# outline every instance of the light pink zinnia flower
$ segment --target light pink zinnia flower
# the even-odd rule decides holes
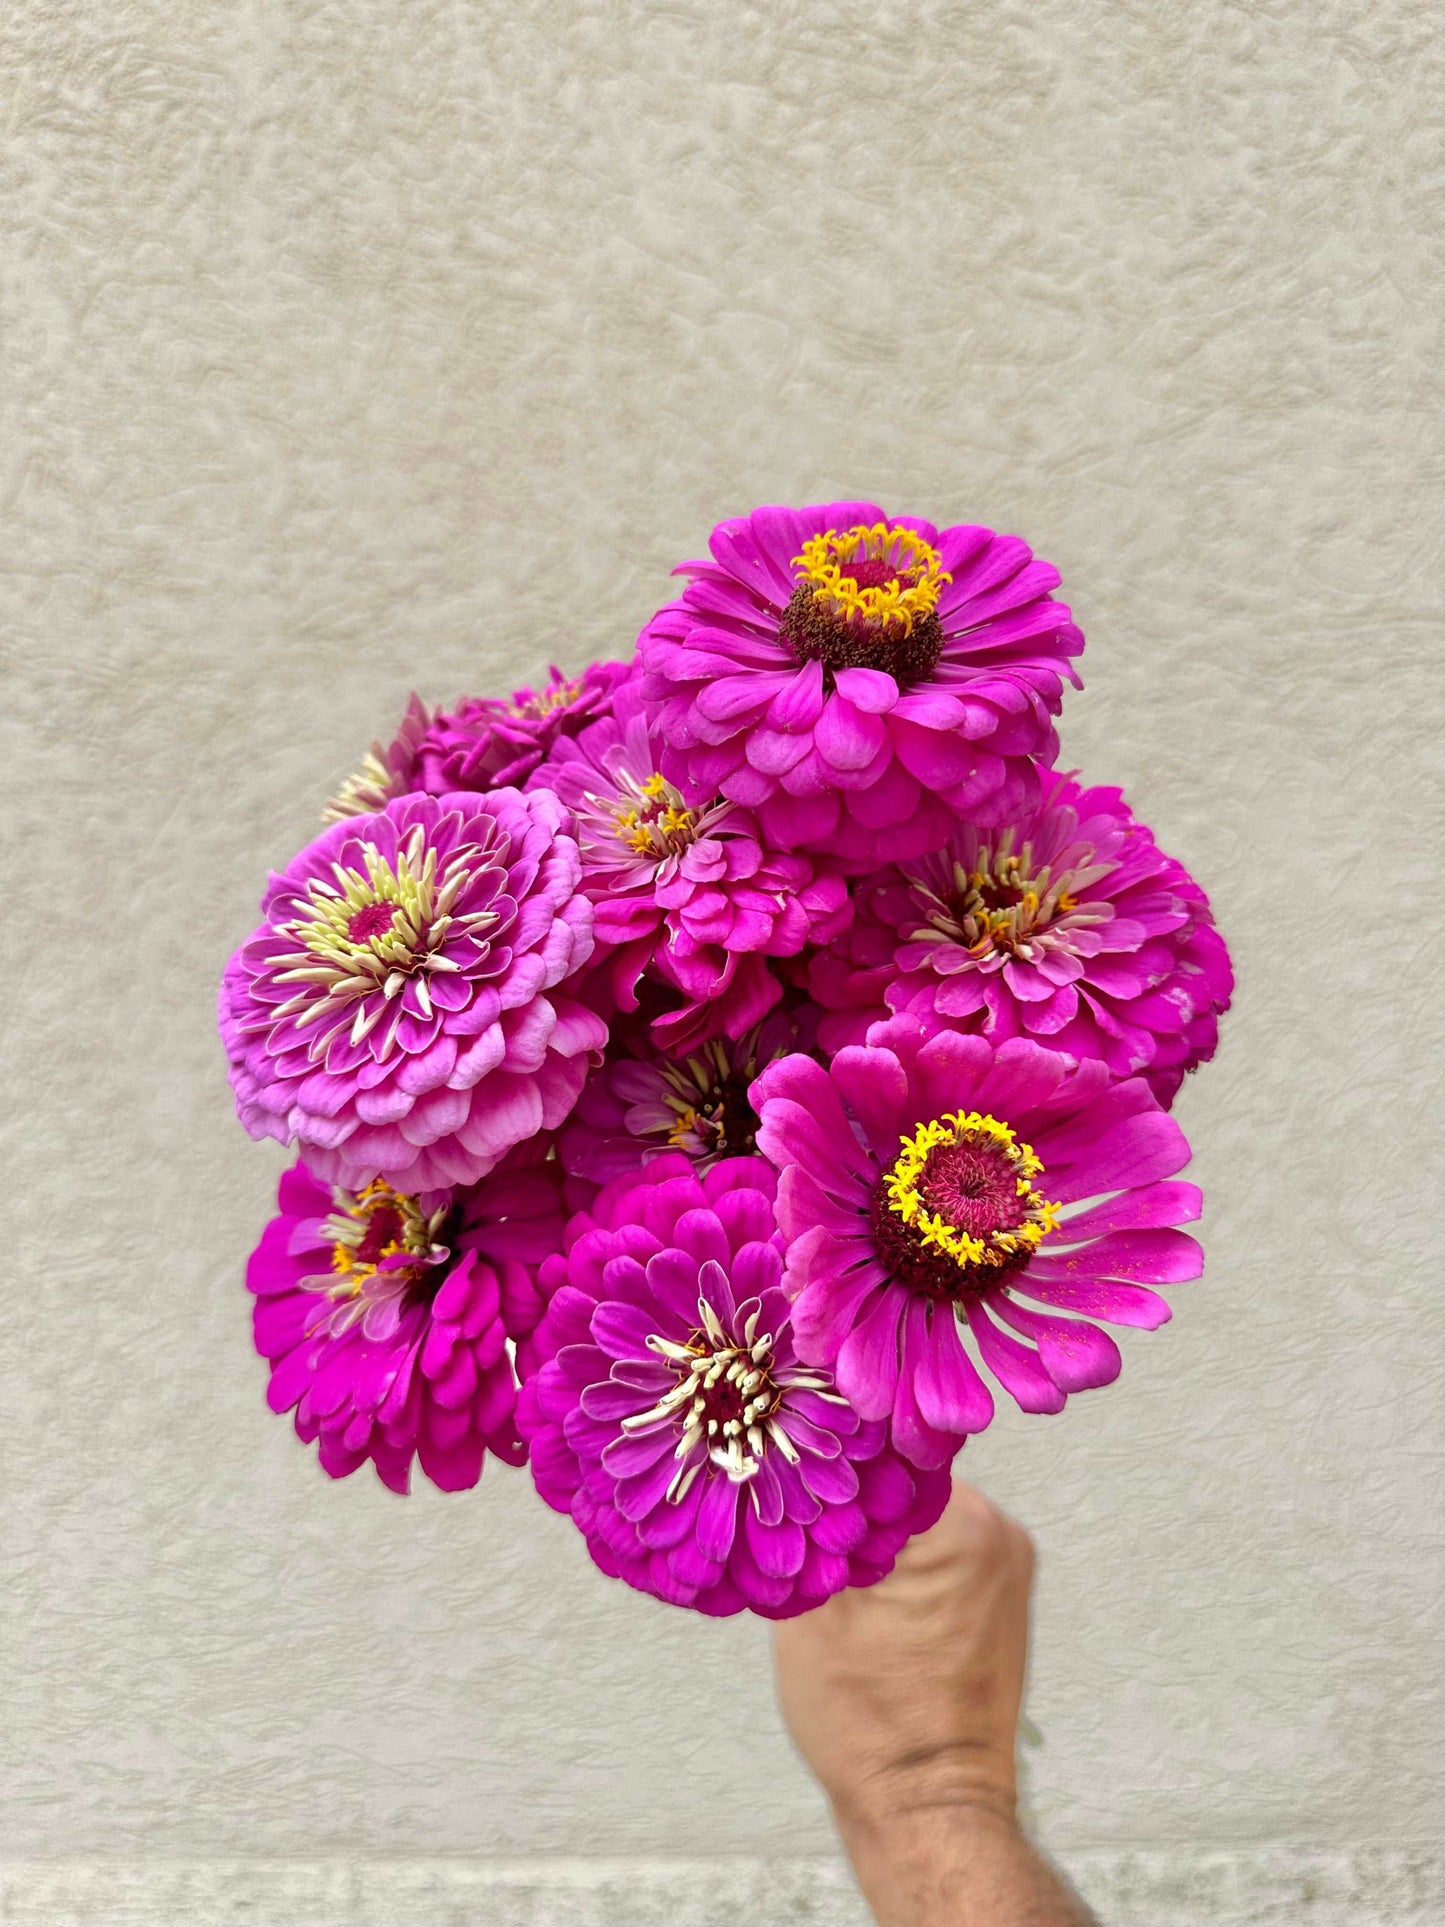
[[[563,1223],[557,1171],[527,1146],[470,1194],[400,1194],[379,1180],[357,1194],[323,1185],[299,1162],[279,1181],[279,1214],[271,1221],[248,1265],[256,1348],[272,1367],[267,1399],[277,1413],[296,1408],[296,1432],[306,1443],[318,1439],[320,1465],[334,1478],[346,1477],[370,1458],[384,1484],[405,1494],[414,1455],[431,1481],[447,1491],[475,1486],[488,1451],[516,1465],[526,1457],[515,1424],[516,1385],[506,1337],[533,1328],[542,1310],[533,1275],[543,1259],[561,1248]]]
[[[591,1211],[568,1225],[566,1252],[543,1263],[542,1280],[551,1302],[536,1335],[518,1414],[539,1494],[577,1524],[598,1567],[641,1590],[715,1616],[751,1610],[778,1619],[809,1609],[845,1586],[870,1584],[885,1575],[906,1539],[938,1518],[951,1488],[946,1472],[912,1468],[887,1446],[885,1426],[863,1421],[834,1390],[828,1375],[804,1368],[795,1352],[772,1205],[774,1174],[760,1159],[729,1158],[699,1176],[684,1158],[672,1154],[601,1192]]]
[[[748,957],[790,956],[835,936],[851,914],[845,883],[828,863],[770,849],[750,811],[720,799],[690,808],[658,768],[664,745],[649,728],[636,682],[616,689],[612,713],[593,723],[576,738],[559,740],[528,786],[553,788],[573,813],[582,859],[582,887],[594,904],[597,951],[611,954],[606,966],[611,995],[622,1010],[636,1010],[638,978],[648,968],[721,1023],[740,1029],[757,1022],[767,1005],[728,1003],[737,979],[776,995],[765,974],[744,969]],[[687,1019],[675,1016],[661,1031],[671,1037],[687,1029]]]
[[[839,941],[810,960],[812,994],[831,1011],[819,1033],[827,1049],[862,1040],[870,1024],[894,1013],[914,1015],[927,1027],[978,1031],[995,1042],[1025,1034],[1073,1057],[1101,1057],[1118,1077],[1143,1074],[1162,1103],[1170,1102],[1186,1071],[1213,1054],[1233,984],[1228,952],[1213,923],[1207,898],[1182,864],[1159,849],[1149,828],[1132,817],[1117,788],[1084,788],[1072,778],[1055,776],[1037,808],[994,831],[959,822],[940,850],[882,870],[854,887],[858,915]]]
[[[680,565],[689,587],[646,625],[639,642],[645,695],[672,750],[664,769],[692,803],[718,794],[751,808],[777,847],[813,846],[872,863],[920,853],[940,843],[955,813],[990,822],[1026,806],[1038,790],[1034,759],[1051,762],[1058,746],[1051,721],[1084,640],[1065,606],[1052,600],[1059,573],[1020,540],[970,525],[939,529],[915,517],[888,517],[872,503],[843,501],[796,510],[770,506],[718,525],[710,538],[711,560]]]
[[[1194,1278],[1203,1266],[1197,1242],[1173,1227],[1198,1217],[1202,1198],[1194,1185],[1165,1182],[1188,1161],[1188,1142],[1140,1079],[1114,1083],[1098,1059],[1079,1066],[1020,1037],[994,1047],[982,1038],[945,1031],[927,1040],[916,1019],[898,1018],[872,1029],[867,1047],[846,1046],[826,1070],[809,1057],[785,1057],[763,1071],[751,1095],[761,1118],[758,1146],[779,1170],[778,1220],[788,1242],[786,1287],[794,1298],[794,1333],[801,1357],[834,1371],[840,1390],[866,1419],[890,1418],[894,1443],[915,1464],[937,1466],[992,1419],[993,1399],[962,1341],[967,1331],[982,1363],[1027,1412],[1057,1412],[1070,1392],[1110,1383],[1121,1367],[1119,1349],[1090,1319],[1154,1328],[1169,1318],[1169,1306],[1147,1285]]]
[[[578,890],[580,862],[566,811],[551,793],[498,790],[485,795],[407,796],[376,815],[349,818],[332,826],[271,881],[262,903],[263,923],[227,966],[219,1012],[240,1116],[251,1135],[298,1141],[317,1177],[356,1188],[378,1177],[411,1192],[478,1180],[516,1143],[561,1123],[580,1093],[589,1059],[605,1042],[606,1026],[598,1016],[558,988],[591,954],[591,906]]]

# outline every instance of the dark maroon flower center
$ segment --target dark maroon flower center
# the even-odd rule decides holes
[[[752,1152],[760,1120],[748,1101],[749,1080],[731,1076],[724,1080],[712,1095],[702,1100],[697,1108],[701,1135],[711,1137],[715,1151],[737,1155]]]
[[[902,689],[928,679],[937,663],[945,641],[939,616],[931,612],[918,617],[909,630],[895,624],[880,625],[874,618],[841,613],[807,581],[798,583],[780,620],[780,636],[800,663],[816,660],[823,664],[826,687],[832,688],[832,672],[847,668],[873,668],[892,675]],[[858,569],[875,569],[883,565],[860,563]]]
[[[405,1307],[431,1303],[447,1274],[446,1260],[457,1213],[445,1206],[425,1215],[417,1196],[400,1193],[379,1178],[357,1195],[335,1191],[336,1210],[324,1223],[324,1233],[332,1242],[332,1270],[326,1286],[335,1306],[334,1316],[346,1322],[383,1298]]]
[[[1067,886],[1076,883],[1077,873],[1071,866],[1054,875],[1050,864],[1035,865],[1029,844],[1021,852],[981,850],[972,869],[950,858],[933,859],[911,874],[913,904],[925,921],[913,934],[926,937],[933,930],[980,957],[992,950],[1032,959],[1038,939],[1052,931],[1055,944],[1073,924],[1101,921],[1098,909],[1081,905]]]
[[[952,578],[941,568],[940,553],[912,529],[884,522],[845,529],[828,529],[807,540],[793,563],[800,572],[780,623],[780,634],[799,662],[819,661],[829,688],[835,671],[863,666],[887,672],[904,688],[929,677],[943,649],[943,630],[935,609],[941,588]]]
[[[921,1245],[915,1232],[889,1209],[887,1197],[880,1184],[871,1204],[871,1221],[879,1257],[898,1282],[914,1292],[929,1299],[956,1303],[979,1297],[998,1286],[1010,1272],[1023,1268],[1032,1254],[1027,1248],[1007,1255],[999,1263],[960,1263],[946,1252]]]
[[[840,563],[838,572],[842,578],[852,582],[858,589],[881,588],[896,584],[903,588],[914,587],[921,578],[922,571],[902,568],[882,557],[861,557]]]
[[[701,1415],[704,1425],[715,1421],[719,1429],[734,1421],[741,1421],[748,1402],[735,1381],[725,1378],[715,1385],[704,1388],[700,1394],[703,1409]]]

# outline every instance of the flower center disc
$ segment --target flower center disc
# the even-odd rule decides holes
[[[512,713],[521,720],[541,721],[560,708],[570,707],[581,693],[582,683],[576,680],[564,680],[550,684],[547,688],[511,705]]]
[[[640,783],[625,772],[622,779],[625,786],[615,816],[618,837],[631,853],[660,861],[687,848],[696,838],[696,822],[693,812],[684,806],[682,794],[657,771]]]
[[[649,1349],[668,1362],[677,1375],[674,1385],[650,1410],[622,1419],[623,1433],[646,1431],[663,1422],[681,1428],[675,1456],[680,1464],[667,1496],[680,1501],[704,1462],[710,1462],[738,1485],[756,1476],[769,1439],[795,1461],[795,1450],[774,1422],[783,1394],[773,1380],[772,1335],[757,1333],[758,1309],[750,1313],[740,1340],[724,1330],[713,1307],[702,1297],[698,1304],[699,1325],[684,1344],[653,1333],[646,1341]]]
[[[994,950],[1026,959],[1033,957],[1035,940],[1048,931],[1099,921],[1098,910],[1080,903],[1067,885],[1078,887],[1074,870],[1066,869],[1056,877],[1048,863],[1036,869],[1029,845],[1022,852],[980,850],[974,869],[948,860],[914,877],[914,902],[927,921],[908,934],[919,938],[938,932],[981,958]],[[1083,872],[1085,883],[1102,873],[1098,869]]]
[[[341,1306],[380,1297],[411,1296],[423,1285],[440,1286],[442,1274],[434,1261],[443,1251],[438,1242],[444,1229],[445,1208],[426,1217],[414,1195],[398,1193],[380,1178],[354,1196],[338,1189],[334,1194],[335,1210],[324,1222],[323,1233],[332,1246],[332,1274],[314,1283]],[[413,1261],[381,1272],[382,1261],[400,1255]]]
[[[354,944],[364,944],[374,937],[391,930],[399,904],[380,900],[366,904],[351,917],[346,927],[346,937]]]
[[[716,1156],[749,1154],[754,1150],[760,1121],[747,1099],[750,1079],[730,1074],[706,1092],[688,1091],[680,1076],[668,1080],[681,1086],[680,1096],[669,1101],[679,1114],[668,1135],[668,1143],[687,1152]]]
[[[420,823],[391,860],[369,841],[360,845],[349,867],[333,861],[332,880],[312,876],[303,895],[292,898],[298,914],[276,924],[277,933],[296,942],[296,950],[277,958],[276,983],[296,986],[294,996],[277,1013],[291,1016],[298,1030],[354,1013],[353,1043],[359,1043],[381,1018],[384,1006],[414,981],[422,1015],[433,1015],[428,978],[461,968],[444,947],[464,935],[485,951],[486,933],[499,919],[493,909],[465,910],[458,907],[474,880],[472,866],[485,857],[476,844],[456,847],[439,867],[438,849],[428,846]]]
[[[829,530],[809,540],[792,563],[800,572],[780,625],[781,634],[800,662],[818,660],[827,672],[852,667],[873,667],[891,674],[904,687],[928,677],[942,652],[943,632],[935,609],[942,586],[952,579],[941,567],[939,553],[912,530],[883,523],[844,530]]]
[[[947,1114],[900,1140],[900,1156],[880,1182],[873,1199],[872,1222],[880,1254],[899,1281],[925,1297],[953,1302],[980,1294],[999,1283],[1002,1276],[1025,1265],[1055,1221],[1054,1208],[1032,1185],[1044,1167],[1029,1146],[1018,1139],[1010,1127],[989,1116],[974,1112]]]

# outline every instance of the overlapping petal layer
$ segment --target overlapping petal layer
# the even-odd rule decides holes
[[[753,1153],[758,1120],[747,1095],[759,1071],[777,1056],[812,1048],[817,1032],[817,1009],[792,992],[784,1002],[738,1040],[712,1039],[680,1058],[667,1057],[643,1025],[616,1023],[603,1064],[591,1072],[579,1103],[558,1137],[558,1156],[569,1171],[599,1184],[636,1171],[668,1150],[680,1151],[702,1170],[723,1158]]]
[[[990,823],[1026,807],[1037,794],[1037,762],[1051,763],[1057,748],[1052,722],[1083,639],[1066,606],[1052,600],[1059,574],[1018,539],[972,525],[940,529],[915,517],[888,517],[872,502],[840,501],[798,509],[767,507],[718,525],[710,539],[710,559],[681,565],[689,586],[642,631],[643,690],[671,751],[663,772],[679,783],[689,804],[719,795],[752,809],[777,847],[827,849],[851,861],[878,862],[936,849],[957,813]]]
[[[267,1399],[277,1413],[294,1408],[298,1436],[318,1443],[319,1464],[333,1477],[345,1477],[370,1459],[384,1484],[406,1493],[413,1460],[443,1490],[475,1485],[489,1451],[515,1465],[526,1456],[515,1425],[516,1383],[506,1341],[533,1329],[542,1310],[534,1275],[543,1257],[561,1247],[562,1213],[558,1175],[540,1147],[525,1146],[471,1193],[400,1194],[381,1182],[354,1193],[322,1184],[300,1161],[280,1179],[278,1209],[248,1265],[256,1348],[272,1367]]]
[[[777,995],[772,979],[745,960],[796,955],[808,944],[831,941],[851,915],[845,882],[828,861],[772,849],[751,811],[717,797],[689,808],[659,768],[666,748],[645,717],[638,681],[617,688],[611,710],[574,739],[559,740],[528,786],[553,789],[572,812],[582,856],[582,887],[595,906],[595,939],[612,999],[623,1012],[638,1008],[638,979],[645,970],[680,993],[684,1007],[659,1028],[660,1039],[675,1040],[702,1023],[710,1034],[739,1035],[763,1014],[757,997]]]
[[[937,1518],[950,1489],[947,1473],[908,1466],[887,1444],[885,1425],[861,1420],[822,1374],[801,1366],[794,1348],[773,1208],[774,1174],[760,1159],[729,1158],[701,1174],[682,1156],[669,1153],[636,1178],[617,1179],[568,1227],[566,1252],[542,1267],[550,1305],[532,1341],[519,1415],[539,1492],[555,1509],[571,1514],[601,1569],[663,1599],[717,1616],[750,1609],[775,1619],[806,1610],[845,1586],[870,1583],[888,1571],[905,1539]]]
[[[865,1045],[844,1047],[826,1069],[811,1058],[791,1055],[768,1066],[752,1089],[760,1148],[779,1171],[777,1217],[787,1242],[786,1280],[799,1356],[835,1373],[839,1387],[865,1419],[888,1419],[895,1447],[920,1467],[945,1464],[964,1438],[989,1424],[994,1405],[979,1364],[1028,1412],[1057,1412],[1071,1392],[1109,1383],[1121,1369],[1118,1347],[1092,1320],[1153,1328],[1169,1318],[1169,1306],[1153,1287],[1198,1276],[1203,1260],[1196,1242],[1175,1227],[1199,1216],[1200,1193],[1173,1178],[1190,1156],[1184,1135],[1140,1079],[1115,1081],[1097,1058],[1077,1065],[1023,1037],[999,1044],[949,1031],[929,1036],[915,1018],[901,1017],[874,1026]]]
[[[580,863],[567,812],[552,794],[497,790],[484,795],[406,796],[380,813],[338,821],[271,881],[262,904],[263,923],[226,967],[219,1017],[241,1120],[253,1136],[298,1141],[317,1177],[355,1187],[378,1177],[411,1192],[476,1181],[514,1145],[565,1119],[607,1034],[603,1020],[558,987],[587,960],[592,948],[592,907],[579,890]]]
[[[828,1049],[862,1041],[870,1024],[894,1013],[915,1015],[926,1027],[978,1031],[995,1043],[1021,1034],[1077,1058],[1098,1057],[1120,1078],[1143,1074],[1162,1103],[1170,1102],[1187,1070],[1212,1055],[1233,984],[1228,955],[1202,891],[1181,863],[1160,850],[1147,826],[1134,819],[1117,788],[1084,787],[1072,778],[1052,776],[1038,808],[990,831],[960,820],[938,851],[879,871],[854,886],[858,915],[836,943],[812,958],[809,981],[814,996],[831,1011],[820,1032]]]

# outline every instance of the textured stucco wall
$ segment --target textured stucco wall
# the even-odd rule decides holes
[[[23,1856],[164,1858],[828,1852],[821,1807],[777,1730],[760,1624],[704,1625],[603,1582],[571,1532],[502,1467],[461,1500],[328,1484],[264,1404],[239,1275],[280,1161],[235,1126],[212,1028],[212,986],[273,862],[313,833],[317,803],[415,687],[435,699],[627,646],[711,521],[757,501],[846,491],[1023,532],[1058,565],[1090,646],[1064,725],[1066,759],[1117,781],[1212,890],[1242,981],[1220,1057],[1180,1102],[1209,1198],[1209,1270],[1163,1333],[1127,1340],[1124,1382],[1051,1420],[1001,1419],[966,1464],[1040,1539],[1034,1801],[1058,1849],[1429,1846],[1440,1830],[1440,1293],[1439,330],[1440,43],[1416,0],[831,4],[593,6],[514,0],[11,0],[0,13],[0,662],[3,666],[6,1278],[0,1298],[4,1482],[0,1839]]]

